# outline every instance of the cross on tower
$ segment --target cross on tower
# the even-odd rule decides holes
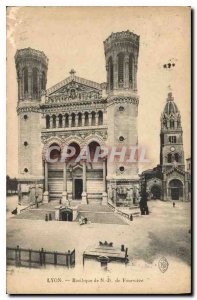
[[[74,76],[76,72],[74,69],[70,69],[72,70],[69,72],[71,76]]]

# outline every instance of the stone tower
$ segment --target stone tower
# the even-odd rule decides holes
[[[160,164],[162,167],[162,171],[165,172],[169,170],[172,166],[176,166],[178,168],[183,171],[185,170],[184,156],[183,145],[183,141],[182,134],[183,134],[181,122],[181,118],[180,113],[174,100],[172,93],[170,92],[168,95],[164,110],[161,116],[161,122],[160,145]]]
[[[188,200],[188,179],[186,175],[185,168],[184,158],[183,141],[183,134],[181,122],[181,118],[180,113],[174,101],[172,93],[168,93],[167,101],[165,105],[164,110],[161,116],[161,122],[160,145],[160,163],[163,176],[163,184],[162,182],[163,190],[163,194],[162,196],[163,200]]]
[[[17,105],[18,123],[18,168],[19,172],[18,176],[19,186],[18,184],[19,196],[19,202],[24,203],[29,203],[37,201],[41,201],[43,189],[43,173],[42,150],[41,138],[42,118],[40,107],[41,97],[42,91],[46,89],[46,83],[48,63],[48,59],[43,52],[29,48],[21,49],[16,51],[15,60],[17,74],[18,88],[18,101]]]
[[[118,149],[129,149],[131,146],[138,147],[138,138],[137,123],[139,98],[137,92],[137,73],[139,46],[139,36],[129,31],[124,31],[122,32],[112,33],[104,42],[104,48],[106,61],[107,79],[107,108],[108,130],[108,147],[116,147],[116,152]],[[110,161],[108,158],[107,167],[108,193],[112,193],[114,202],[117,204],[128,200],[128,203],[135,203],[138,196],[138,166],[137,162],[133,163],[127,162],[129,158],[129,153],[127,150],[124,161],[116,160]]]

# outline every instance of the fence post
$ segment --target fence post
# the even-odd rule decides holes
[[[57,252],[54,252],[54,265],[57,265]]]
[[[29,249],[29,267],[31,267],[31,249]]]
[[[19,246],[20,245],[17,245],[16,254],[16,265],[19,266],[21,265],[21,252]]]
[[[43,247],[40,252],[40,264],[42,267],[43,261]]]
[[[69,249],[68,251],[68,267],[70,267],[71,263],[71,254]]]

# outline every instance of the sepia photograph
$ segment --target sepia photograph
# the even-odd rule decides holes
[[[140,7],[134,6],[83,7],[55,6],[8,6],[6,10],[6,60],[6,140],[6,270],[8,294],[137,294],[150,295],[191,294],[192,273],[191,248],[192,233],[191,216],[192,191],[191,184],[192,169],[191,146],[191,7],[181,6]]]

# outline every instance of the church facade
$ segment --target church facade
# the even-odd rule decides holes
[[[156,167],[151,170],[144,171],[141,175],[141,184],[144,185],[148,194],[150,199],[175,200],[186,201],[190,200],[190,192],[191,178],[188,173],[185,169],[185,162],[183,144],[183,132],[180,112],[174,100],[174,98],[171,92],[169,92],[167,98],[165,106],[161,116],[160,146],[160,164]]]
[[[47,202],[61,199],[62,203],[67,204],[75,200],[85,204],[94,203],[100,203],[104,205],[110,200],[116,205],[136,205],[139,200],[139,185],[138,166],[137,162],[130,164],[124,160],[108,159],[106,155],[101,155],[97,161],[81,159],[76,159],[77,154],[81,153],[81,149],[88,148],[91,158],[98,149],[104,148],[119,149],[123,147],[128,148],[132,145],[138,146],[138,136],[137,125],[139,97],[137,91],[137,74],[139,47],[139,36],[129,31],[111,34],[104,42],[104,49],[106,64],[107,81],[103,83],[97,83],[77,76],[73,69],[67,78],[46,90],[48,63],[48,58],[43,52],[29,48],[17,50],[15,58],[18,86],[18,101],[17,105],[18,123],[18,166],[19,170],[18,183],[19,203],[28,204],[38,202]],[[71,147],[75,149],[75,156],[61,159],[66,147]],[[50,160],[46,159],[49,154]]]

